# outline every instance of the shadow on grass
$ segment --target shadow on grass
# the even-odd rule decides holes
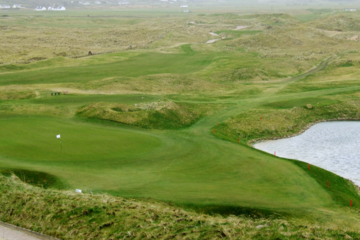
[[[177,205],[185,209],[192,210],[198,213],[206,214],[210,215],[214,215],[218,214],[224,216],[231,216],[229,215],[241,216],[241,215],[254,218],[282,218],[292,215],[285,212],[277,211],[266,209],[246,207],[240,206],[230,205],[198,204],[181,204]]]
[[[22,182],[39,187],[41,187],[45,189],[49,189],[49,188],[62,190],[67,188],[67,185],[64,183],[57,177],[53,175],[43,172],[34,171],[18,169],[2,169],[0,172],[3,175],[9,177],[13,175],[14,175],[19,178]]]

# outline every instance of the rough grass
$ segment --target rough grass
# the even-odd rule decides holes
[[[128,199],[103,195],[77,194],[70,192],[50,190],[45,191],[41,188],[33,187],[22,183],[14,175],[10,177],[0,176],[0,199],[2,203],[0,209],[0,220],[29,229],[63,239],[120,239],[124,238],[137,239],[187,239],[191,238],[212,239],[285,239],[314,238],[323,238],[340,239],[352,237],[359,237],[360,233],[344,228],[330,228],[302,220],[295,221],[283,219],[261,218],[251,218],[244,216],[233,216],[225,217],[200,214],[159,202]]]
[[[253,31],[241,30],[219,30],[221,31],[217,31],[216,33],[227,38],[236,38],[240,37],[244,35],[253,35],[261,32],[262,31],[251,30]]]
[[[0,100],[11,100],[26,99],[35,98],[36,96],[37,95],[33,92],[29,91],[1,91],[0,94]]]
[[[186,127],[192,125],[202,117],[216,110],[219,106],[210,105],[212,106],[200,105],[196,106],[191,104],[175,103],[170,101],[164,102],[159,101],[159,102],[144,103],[140,104],[128,105],[123,104],[97,103],[87,105],[77,110],[77,116],[85,118],[93,118],[112,121],[130,125],[139,126],[144,128],[159,129],[174,129]]]
[[[299,99],[293,99],[286,101],[268,103],[264,105],[271,108],[261,108],[242,114],[233,117],[223,123],[219,132],[222,134],[229,136],[234,140],[239,138],[246,142],[253,139],[270,138],[276,138],[287,137],[297,133],[304,129],[310,124],[322,121],[340,119],[351,119],[356,120],[360,119],[359,111],[360,111],[358,100],[353,99],[339,103],[339,100],[335,98],[303,98]],[[307,104],[311,104],[312,108],[308,109]]]
[[[331,16],[327,18],[317,20],[311,23],[311,25],[316,27],[317,28],[332,31],[341,31],[339,32],[348,31],[360,31],[360,25],[358,21],[359,16],[351,16],[347,15],[343,14],[345,15],[339,15]]]

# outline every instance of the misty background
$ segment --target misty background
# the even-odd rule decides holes
[[[0,0],[1,10],[11,10],[15,4],[21,4],[21,8],[33,8],[37,6],[44,6],[46,7],[56,5],[61,5],[67,8],[84,8],[115,7],[115,6],[124,8],[129,7],[141,6],[158,7],[180,7],[185,5],[190,8],[193,7],[197,8],[213,6],[226,7],[246,5],[257,5],[262,6],[266,5],[273,6],[281,5],[290,6],[310,7],[314,6],[321,7],[332,7],[351,6],[360,8],[360,0]],[[1,8],[6,5],[10,6],[10,9]]]

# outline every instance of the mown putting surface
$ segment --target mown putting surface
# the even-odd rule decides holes
[[[0,152],[3,157],[29,161],[99,161],[107,159],[113,159],[131,157],[151,151],[157,148],[161,143],[160,139],[148,135],[124,130],[107,128],[84,124],[76,123],[70,121],[42,118],[11,118],[0,120],[0,130],[1,134],[0,143]],[[57,133],[61,135],[61,140],[56,138]]]

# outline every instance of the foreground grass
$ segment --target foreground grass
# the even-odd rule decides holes
[[[244,216],[233,216],[223,217],[218,215],[214,216],[187,211],[172,205],[149,200],[145,201],[100,195],[77,194],[70,192],[46,190],[21,183],[15,176],[9,177],[0,176],[0,199],[2,203],[0,209],[0,219],[9,223],[63,239],[198,239],[288,239],[311,238],[324,238],[339,239],[360,237],[360,233],[345,228],[341,229],[321,226],[302,220],[293,221],[284,219],[258,218],[252,218]]]

